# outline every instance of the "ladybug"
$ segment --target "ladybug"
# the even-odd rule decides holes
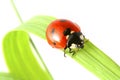
[[[69,20],[65,19],[58,19],[54,21],[49,24],[46,30],[46,37],[48,42],[53,48],[64,49],[64,57],[65,55],[65,51],[68,47],[69,48],[69,52],[74,54],[74,51],[71,50],[74,48],[83,48],[84,46],[84,40],[85,38],[81,31],[80,27],[76,24]]]

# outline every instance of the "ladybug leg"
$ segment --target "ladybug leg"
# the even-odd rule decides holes
[[[69,49],[69,53],[73,54],[72,55],[72,57],[75,53],[75,51],[73,51],[70,47]]]
[[[69,53],[72,53],[72,49],[70,47],[69,49]]]
[[[66,57],[66,56],[65,53],[66,55],[65,50],[67,49],[67,45],[64,49],[64,57]]]
[[[82,44],[81,43],[80,48],[84,48],[84,45]]]
[[[69,53],[73,53],[74,52],[70,47],[69,49]]]
[[[72,56],[75,54],[75,51],[73,51]]]

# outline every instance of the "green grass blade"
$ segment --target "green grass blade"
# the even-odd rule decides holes
[[[16,29],[10,32],[4,37],[3,42],[3,50],[5,59],[10,72],[10,73],[16,77],[19,77],[24,80],[53,80],[52,76],[51,75],[45,65],[42,59],[38,53],[38,52],[35,53],[39,56],[39,60],[40,59],[38,62],[35,56],[31,47],[32,44],[32,47],[35,49],[36,49],[34,45],[34,44],[30,38],[28,34],[30,32],[35,33],[33,34],[41,33],[38,35],[44,35],[42,34],[46,35],[42,32],[41,27],[47,27],[47,26],[54,18],[51,17],[51,18],[47,16],[39,16],[40,20],[39,20],[41,25],[39,25],[40,29],[39,31],[37,30],[38,28],[39,27],[34,25],[34,28],[33,25],[31,29],[31,24],[30,22],[32,21],[32,24],[36,24],[37,23],[33,23],[35,22],[31,20],[31,21],[26,23],[27,24],[23,24],[24,26],[19,27]],[[25,25],[29,25],[27,26],[25,28]],[[38,18],[37,16],[36,20]],[[31,44],[29,43],[31,42]],[[34,50],[36,51],[38,50],[36,50]]]
[[[120,67],[109,57],[103,52],[99,49],[93,44],[89,41],[88,40],[85,44],[85,47],[77,52],[74,56],[70,57],[72,58],[87,69],[91,72],[93,73],[102,80],[119,80],[120,78]],[[70,54],[67,55],[71,56]]]

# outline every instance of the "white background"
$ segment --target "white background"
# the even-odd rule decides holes
[[[115,61],[120,65],[120,27],[120,1],[118,0],[16,0],[15,2],[23,20],[25,21],[36,15],[47,15],[54,16],[58,18],[66,18],[71,20],[75,22],[81,26],[82,31],[89,40],[91,41],[108,55]],[[43,54],[41,54],[55,80],[100,80],[92,74],[77,63],[69,58],[70,57],[65,58],[63,57],[63,53],[58,50],[53,49],[44,41],[39,39],[39,38],[32,35],[33,38],[40,52],[41,50]],[[5,34],[6,33],[20,24],[20,23],[14,12],[10,2],[10,0],[2,0],[0,3],[0,72],[8,72],[3,56],[2,49],[1,44],[2,46],[2,39]],[[39,45],[44,45],[44,48],[43,46]]]

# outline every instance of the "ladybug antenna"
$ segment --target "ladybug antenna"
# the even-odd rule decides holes
[[[71,31],[70,28],[68,28],[63,32],[64,36],[65,36],[69,35]]]

